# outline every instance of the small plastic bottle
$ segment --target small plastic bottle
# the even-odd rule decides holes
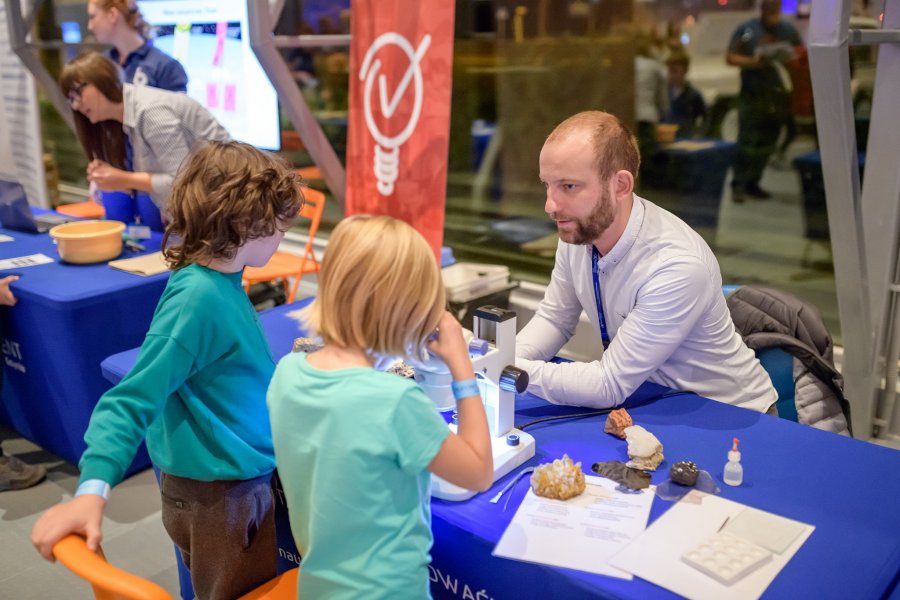
[[[728,461],[724,468],[723,480],[725,484],[732,486],[741,486],[743,478],[743,469],[740,462],[741,454],[738,449],[739,439],[736,437],[733,438],[733,446],[731,450],[728,454]]]

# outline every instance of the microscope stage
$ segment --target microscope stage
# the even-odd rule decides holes
[[[492,439],[494,474],[493,481],[495,482],[516,468],[532,458],[535,454],[535,439],[529,434],[517,429],[511,429],[506,435]],[[433,476],[431,493],[433,497],[450,501],[460,501],[469,499],[478,493],[449,483],[436,476]],[[507,442],[507,437],[510,433],[519,436],[519,444],[511,447]],[[450,428],[455,434],[457,426],[450,424]]]

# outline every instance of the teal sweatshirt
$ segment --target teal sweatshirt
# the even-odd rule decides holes
[[[226,274],[197,265],[191,265],[173,273],[155,311],[153,320],[132,371],[116,386],[103,395],[94,410],[85,437],[88,448],[80,460],[81,480],[100,479],[114,486],[121,481],[144,436],[152,462],[166,473],[202,481],[251,479],[274,470],[274,455],[265,397],[275,364],[255,311],[241,286],[241,273]]]

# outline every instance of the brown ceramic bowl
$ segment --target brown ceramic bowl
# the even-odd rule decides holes
[[[53,227],[49,232],[50,236],[54,238],[57,244],[58,253],[63,261],[78,264],[88,264],[108,261],[119,256],[122,251],[122,233],[125,228],[125,224],[119,221],[107,220],[87,220],[68,223]]]

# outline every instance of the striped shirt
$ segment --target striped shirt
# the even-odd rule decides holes
[[[124,105],[123,128],[133,147],[133,172],[150,172],[152,190],[149,194],[154,203],[164,212],[175,175],[181,163],[198,141],[227,141],[231,139],[228,133],[204,107],[184,94],[143,86],[123,84]]]

